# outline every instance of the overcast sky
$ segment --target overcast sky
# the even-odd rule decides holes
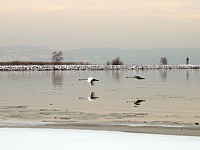
[[[138,48],[180,47],[200,47],[200,0],[0,0],[0,46],[11,45],[45,45],[54,48],[63,50],[76,48],[89,47],[95,47],[100,48],[105,47]]]

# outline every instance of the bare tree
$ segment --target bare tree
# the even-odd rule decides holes
[[[124,62],[120,61],[120,57],[115,58],[114,60],[112,60],[111,64],[114,65],[123,65],[123,63]]]
[[[165,57],[161,57],[160,60],[160,64],[165,65],[169,64],[168,63],[167,58]]]
[[[52,57],[51,58],[52,62],[59,63],[57,62],[62,62],[63,60],[63,52],[62,51],[56,52],[58,51],[53,51],[52,53]]]
[[[109,65],[112,63],[109,61],[107,61],[106,64]]]

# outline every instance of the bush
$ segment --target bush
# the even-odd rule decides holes
[[[160,64],[165,65],[169,64],[168,63],[167,58],[166,57],[162,57],[160,60]]]
[[[120,61],[120,57],[115,58],[113,61],[112,59],[111,65],[123,65],[123,63],[124,62]]]
[[[52,59],[51,57],[52,62],[53,62],[57,64],[58,62],[62,62],[63,60],[63,55],[62,51],[56,52],[58,51],[53,51],[52,54]]]

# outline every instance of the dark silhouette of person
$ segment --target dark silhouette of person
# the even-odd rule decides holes
[[[189,63],[189,58],[187,56],[186,61],[186,65],[190,64]]]

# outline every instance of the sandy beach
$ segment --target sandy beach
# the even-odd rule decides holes
[[[20,124],[14,124],[4,125],[0,127],[3,128],[30,128],[57,129],[68,129],[87,130],[106,131],[116,131],[132,133],[139,133],[154,134],[171,135],[190,136],[200,136],[200,127],[176,127],[170,126],[172,127],[166,126],[155,126],[141,125],[135,126],[121,125],[117,125],[89,124],[55,124],[57,123],[51,124],[38,124],[26,123],[22,123]]]
[[[172,116],[167,117],[169,121],[165,120],[167,114],[166,114],[159,118],[156,114],[152,115],[139,113],[116,113],[102,114],[78,112],[73,112],[62,110],[49,108],[36,110],[37,109],[31,109],[27,106],[0,106],[0,127],[3,128],[39,128],[62,129],[68,129],[91,130],[96,130],[117,131],[135,133],[161,134],[170,135],[200,136],[200,127],[198,123],[194,124],[190,123],[190,118],[184,122],[179,121],[179,116]],[[143,121],[147,119],[149,121]]]
[[[57,122],[37,121],[25,120],[21,118],[9,119],[0,119],[0,149],[5,150],[33,150],[35,149],[40,150],[47,149],[51,150],[56,149],[60,149],[87,150],[94,149],[98,150],[103,149],[107,150],[114,149],[119,150],[130,149],[134,148],[140,150],[157,150],[161,149],[166,150],[170,149],[173,150],[177,149],[186,150],[190,149],[197,150],[200,148],[200,127],[197,125],[173,125],[165,124],[165,122],[154,125],[146,123],[125,123],[121,124],[117,123],[81,123],[73,122],[61,121]]]

